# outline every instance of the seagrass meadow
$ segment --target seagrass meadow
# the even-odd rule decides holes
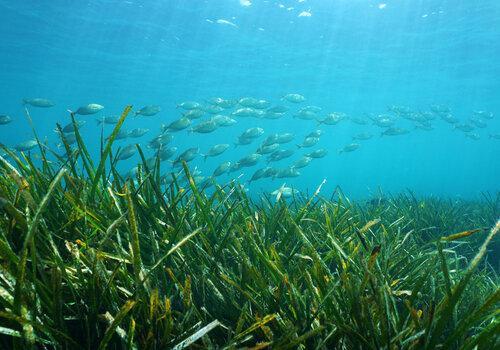
[[[241,190],[238,182],[196,184],[186,163],[182,163],[187,182],[162,183],[159,161],[150,169],[139,146],[143,164],[133,179],[124,179],[117,171],[112,144],[130,109],[126,109],[108,141],[103,141],[98,162],[89,155],[73,118],[78,145],[72,149],[62,137],[67,156],[61,157],[39,141],[40,159],[34,159],[27,153],[14,153],[3,146],[6,156],[0,158],[0,349],[267,349],[492,349],[500,347],[499,288],[498,270],[500,195],[485,195],[482,200],[470,201],[415,196],[410,192],[369,201],[351,201],[339,189],[327,198],[319,189],[314,194],[275,199],[263,194],[258,200]]]

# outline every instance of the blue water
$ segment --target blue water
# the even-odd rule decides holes
[[[163,111],[155,117],[129,118],[125,128],[147,127],[152,130],[141,139],[116,142],[119,146],[136,140],[143,145],[159,132],[159,124],[171,122],[181,116],[177,104],[187,99],[202,102],[211,97],[236,98],[250,96],[278,103],[285,93],[300,93],[308,100],[295,108],[312,105],[323,107],[322,117],[329,112],[343,112],[350,116],[360,116],[366,113],[385,114],[389,105],[407,106],[416,111],[428,111],[432,103],[449,106],[455,117],[467,122],[474,110],[490,111],[495,115],[486,128],[474,130],[481,138],[474,141],[438,118],[433,121],[434,131],[413,130],[413,124],[403,119],[396,124],[411,130],[410,134],[392,137],[378,137],[382,129],[373,125],[361,126],[345,120],[335,126],[320,126],[324,133],[318,146],[330,149],[329,155],[302,170],[299,178],[257,181],[249,186],[252,193],[273,190],[285,183],[301,190],[313,190],[326,178],[325,194],[340,186],[350,197],[366,197],[380,191],[395,193],[409,188],[419,194],[469,198],[500,190],[500,140],[488,137],[500,132],[500,2],[496,0],[469,1],[451,0],[329,0],[286,1],[192,0],[64,1],[0,0],[0,114],[12,115],[14,122],[0,126],[0,141],[10,147],[33,136],[20,101],[27,97],[45,97],[57,104],[51,109],[30,108],[38,134],[52,146],[59,141],[53,130],[56,122],[69,123],[68,110],[90,103],[100,103],[106,108],[96,116],[119,114],[125,105],[132,104],[135,109],[152,104],[160,105]],[[250,126],[261,126],[269,134],[275,132],[294,132],[297,143],[316,126],[316,122],[294,119],[289,112],[284,118],[276,120],[240,119],[236,126],[201,135],[178,132],[172,144],[181,149],[198,146],[203,152],[216,143],[233,143],[241,132]],[[221,161],[235,161],[256,149],[263,137],[251,145],[234,148],[217,158],[204,161],[200,158],[192,162],[208,176]],[[95,116],[82,116],[87,122],[82,133],[92,152],[97,156],[100,132],[94,121]],[[375,133],[374,139],[359,142],[362,148],[354,152],[340,155],[336,152],[350,142],[352,135],[364,131]],[[126,171],[139,161],[138,155],[120,164],[121,171]],[[262,160],[257,167],[243,169],[243,181],[266,163]],[[307,151],[298,150],[294,157],[276,165],[284,167]],[[113,127],[107,126],[104,133],[109,134]],[[221,18],[234,24],[218,23]],[[296,148],[293,143],[283,148]],[[161,169],[168,170],[166,162]]]

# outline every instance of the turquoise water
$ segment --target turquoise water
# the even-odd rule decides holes
[[[283,168],[310,151],[321,147],[330,150],[326,157],[315,160],[295,178],[259,180],[247,186],[252,193],[274,190],[284,184],[305,191],[312,191],[326,178],[324,190],[327,194],[339,185],[350,197],[365,198],[381,191],[395,193],[409,188],[418,194],[470,198],[485,192],[495,193],[499,191],[500,140],[491,136],[500,134],[500,2],[494,0],[474,1],[383,1],[312,0],[302,1],[245,1],[233,0],[135,1],[4,1],[0,3],[0,77],[1,81],[0,114],[12,116],[13,122],[0,126],[0,142],[10,147],[33,137],[21,104],[22,98],[41,97],[54,101],[56,106],[46,109],[29,107],[38,133],[53,148],[59,141],[53,130],[56,123],[67,124],[70,120],[68,111],[90,103],[102,104],[105,109],[95,115],[77,117],[87,121],[81,132],[92,152],[98,155],[100,130],[94,120],[99,117],[120,114],[125,105],[132,104],[135,111],[146,105],[159,105],[162,109],[157,116],[129,118],[124,127],[130,130],[139,127],[151,129],[143,138],[118,141],[116,146],[139,142],[151,157],[154,153],[146,148],[148,141],[158,134],[162,123],[167,124],[181,116],[181,110],[175,106],[184,101],[197,101],[204,104],[211,97],[231,99],[254,97],[292,108],[278,120],[239,118],[236,125],[203,135],[183,131],[175,133],[172,143],[181,150],[198,146],[202,153],[216,143],[233,144],[246,128],[259,126],[266,132],[249,146],[233,147],[221,156],[204,161],[201,156],[191,162],[207,176],[223,161],[235,161],[253,152],[267,135],[277,132],[295,133],[295,140],[281,148],[297,150],[292,157],[274,165]],[[493,112],[493,119],[483,120],[487,125],[467,133],[479,135],[476,141],[435,114],[431,131],[415,130],[415,123],[388,111],[388,105],[406,106],[413,112],[429,112],[433,104],[445,105],[461,123],[469,123],[474,111]],[[383,129],[372,124],[358,125],[350,119],[367,115],[389,114],[396,118],[396,126],[409,130],[409,134],[379,137]],[[343,112],[347,116],[337,125],[317,125],[316,121],[293,118],[294,112],[307,105],[321,106],[320,119],[333,112]],[[318,128],[324,131],[317,146],[307,150],[296,149],[305,135]],[[338,150],[352,142],[351,137],[360,132],[372,133],[374,138],[357,142],[362,146],[354,152],[338,154]],[[263,158],[257,165],[219,178],[222,183],[240,175],[244,182],[258,169],[267,166]],[[280,101],[288,93],[302,94],[307,101],[297,104]],[[140,159],[137,154],[119,165],[123,173],[133,167]],[[170,164],[164,161],[162,171],[170,171]],[[104,134],[109,134],[113,126],[105,126]]]

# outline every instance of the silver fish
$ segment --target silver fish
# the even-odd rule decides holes
[[[364,133],[359,133],[353,136],[352,137],[353,140],[367,140],[372,138],[373,136],[374,135],[368,132],[362,132]]]
[[[202,133],[210,133],[216,130],[218,126],[217,125],[213,120],[209,120],[196,125],[190,129],[191,132]]]
[[[323,148],[319,148],[321,149],[314,150],[314,151],[307,154],[306,155],[307,157],[314,158],[321,158],[325,157],[328,153],[328,150],[327,150]]]
[[[43,98],[26,98],[24,99],[23,100],[23,104],[27,104],[32,106],[34,107],[45,108],[49,108],[55,106],[55,104],[51,101],[47,99]]]
[[[291,157],[295,152],[295,151],[291,149],[286,149],[288,150],[278,150],[270,154],[270,155],[268,158],[268,162],[273,162],[278,161]]]
[[[292,93],[284,95],[282,99],[292,103],[301,103],[305,101],[306,100],[304,96],[303,96],[299,94]]]
[[[186,101],[177,105],[177,108],[181,108],[185,110],[189,110],[198,109],[202,107],[200,103],[192,101]]]
[[[168,125],[166,126],[162,126],[162,132],[171,131],[173,132],[182,130],[187,128],[191,125],[191,121],[188,117],[183,117],[179,119],[172,122]]]
[[[395,127],[389,127],[389,128],[382,132],[381,135],[382,136],[394,136],[403,135],[408,133],[410,132],[406,129]]]
[[[112,125],[118,123],[120,116],[106,116],[108,117],[104,117],[97,119],[96,120],[96,121],[98,125],[105,124],[110,124]]]
[[[207,153],[206,152],[203,156],[205,160],[209,157],[215,157],[220,155],[226,151],[230,146],[229,144],[217,144],[210,148]]]
[[[339,154],[348,152],[352,152],[360,148],[360,144],[354,143],[352,143],[345,146],[338,152]]]
[[[331,125],[335,125],[339,123],[341,121],[345,119],[345,115],[341,113],[335,112],[327,115],[324,119],[320,120],[318,120],[318,123],[322,124]]]
[[[21,142],[17,144],[14,148],[16,151],[23,152],[31,150],[37,146],[38,146],[38,142],[35,140],[29,140],[27,141]]]
[[[88,115],[95,114],[104,109],[104,106],[94,103],[92,103],[87,105],[79,107],[75,112],[71,112],[74,114],[83,115]]]
[[[253,153],[239,160],[238,163],[240,167],[250,167],[256,164],[261,159],[262,155],[255,153]]]
[[[300,148],[305,148],[314,146],[315,145],[319,142],[319,138],[315,137],[306,137],[302,143],[302,144],[296,146]]]
[[[149,129],[145,128],[136,128],[130,131],[129,130],[128,136],[132,138],[138,138],[144,136],[148,131],[149,133]]]
[[[249,139],[256,138],[260,137],[264,132],[264,131],[262,128],[258,127],[254,127],[246,130],[239,136],[242,138]]]
[[[11,121],[12,123],[12,118],[10,116],[6,115],[0,115],[0,125],[5,125],[10,123]]]
[[[118,153],[116,157],[117,160],[125,160],[131,158],[135,153],[137,149],[135,144],[130,144],[121,149]]]
[[[142,107],[140,110],[139,110],[135,112],[136,117],[137,116],[139,115],[146,116],[153,116],[157,114],[161,111],[161,107],[157,105],[150,105]]]
[[[201,109],[191,109],[193,110],[189,110],[183,113],[183,117],[184,117],[188,118],[192,120],[201,118],[205,113],[205,111]]]
[[[217,124],[215,125],[222,127],[226,127],[231,126],[237,123],[235,119],[228,117],[230,116],[222,115],[216,115],[210,119]]]
[[[214,171],[212,176],[216,177],[228,172],[231,166],[231,164],[230,160],[219,165]]]
[[[168,148],[163,148],[159,149],[158,153],[158,157],[159,155],[161,161],[165,161],[171,158],[177,151],[177,147],[170,147]]]
[[[261,155],[273,153],[275,151],[280,147],[280,144],[276,143],[269,145],[261,145],[256,151],[256,153],[263,154]]]

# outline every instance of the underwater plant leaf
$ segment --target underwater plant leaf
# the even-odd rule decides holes
[[[124,108],[124,110],[119,120],[115,126],[112,132],[106,145],[103,153],[101,156],[99,164],[94,176],[92,186],[90,192],[90,199],[93,200],[98,184],[101,178],[104,173],[104,168],[106,160],[111,151],[111,147],[117,135],[127,116],[133,107],[130,105]]]

